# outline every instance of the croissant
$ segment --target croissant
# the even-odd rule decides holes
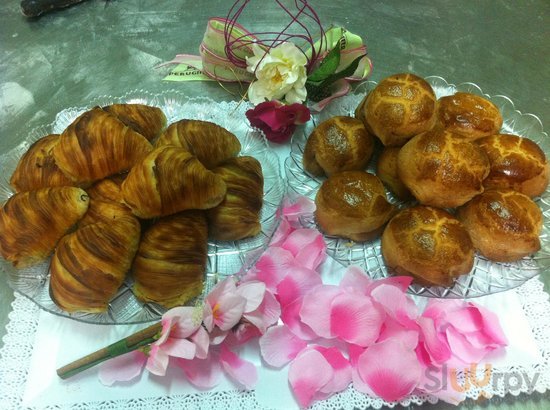
[[[173,214],[188,209],[207,209],[218,205],[223,199],[226,193],[226,185],[221,177],[208,170],[190,153],[182,148],[171,146],[162,146],[155,149],[140,162],[133,167],[122,184],[122,190],[124,201],[132,210],[135,215],[145,219]]]
[[[148,140],[150,141],[158,137],[166,125],[166,116],[160,108],[141,104],[113,104],[101,108],[105,111],[113,115],[128,127],[142,135]]]
[[[214,169],[213,172],[221,176],[227,185],[227,193],[223,201],[217,206],[206,211],[209,227],[209,234],[211,238],[219,240],[238,240],[258,234],[261,230],[260,217],[263,201],[263,177],[261,165],[254,157],[243,156],[230,159],[220,167]]]
[[[61,135],[59,143],[53,148],[53,155],[57,164],[61,170],[70,176],[77,185],[88,185],[93,182],[129,169],[152,150],[152,146],[146,138],[129,128],[112,115],[97,107],[79,116]]]
[[[41,188],[59,186],[68,186],[73,185],[72,180],[60,170],[56,163],[52,154],[52,150],[59,140],[59,134],[52,134],[43,137],[33,143],[20,159],[15,170],[10,179],[10,183],[16,192],[20,192],[34,190]]]
[[[134,281],[133,292],[142,301],[157,303],[167,308],[183,304],[202,293],[207,256],[207,226],[204,211],[190,210],[158,219],[151,227],[144,232],[132,269]]]
[[[14,194],[6,203],[0,211],[0,254],[17,268],[21,268],[33,265],[45,259],[51,254],[60,238],[84,215],[89,205],[88,195],[82,189],[74,187],[53,187]]]
[[[211,169],[221,164],[228,159],[237,156],[241,149],[241,144],[235,135],[222,127],[210,122],[198,120],[184,119],[170,125],[158,139],[155,146],[172,145],[184,148],[198,158],[199,160],[206,168]]]
[[[133,215],[130,209],[123,202],[121,187],[122,180],[118,181],[113,179],[105,179],[96,183],[86,190],[90,198],[90,203],[87,212],[79,223],[79,227],[87,225],[91,223],[104,222],[108,223],[117,219],[123,216],[128,216]]]
[[[65,236],[61,239],[52,258],[50,269],[50,295],[53,301],[62,309],[67,312],[74,312],[78,311],[94,313],[106,311],[109,303],[123,282],[138,248],[140,236],[140,223],[134,216],[126,216],[109,223],[100,222],[84,226]]]

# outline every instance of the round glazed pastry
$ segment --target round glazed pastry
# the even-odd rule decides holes
[[[402,200],[412,200],[413,196],[410,191],[400,179],[398,173],[398,154],[401,147],[385,147],[378,158],[376,170],[376,174],[388,188],[392,193]]]
[[[458,92],[453,95],[442,97],[438,100],[437,117],[437,125],[447,129],[452,132],[457,134],[468,140],[474,140],[486,136],[498,133],[502,126],[503,120],[500,111],[497,106],[490,101],[478,95],[462,92]]]
[[[352,170],[361,170],[365,169],[372,155],[374,146],[374,138],[369,134],[360,120],[351,117],[337,116],[329,119],[318,125],[309,136],[304,151],[303,162],[304,169],[314,176],[329,176],[337,172]]]
[[[372,239],[379,235],[384,225],[394,213],[394,206],[387,201],[384,187],[379,178],[372,174],[362,171],[345,171],[329,177],[321,186],[315,198],[316,207],[315,218],[322,231],[326,234],[347,238],[358,242]]]
[[[546,189],[549,182],[549,167],[546,156],[540,147],[532,140],[515,135],[503,134],[499,134],[480,138],[477,142],[486,153],[489,159],[491,166],[489,175],[484,181],[485,188],[509,188],[520,192],[530,197],[540,196]]]
[[[444,210],[420,205],[402,210],[390,220],[383,233],[381,244],[381,251],[386,264],[395,274],[412,276],[417,283],[424,285],[451,286],[454,278],[470,272],[473,266],[474,258],[474,248],[471,240],[466,230],[460,221]]]
[[[430,84],[423,79],[413,74],[396,74],[381,81],[369,94],[365,102],[358,107],[355,114],[358,118],[364,118],[369,128],[381,141],[386,146],[400,146],[413,136],[431,129],[435,121],[436,99],[434,92]]]
[[[516,191],[504,189],[491,189],[476,197],[458,210],[457,216],[463,223],[469,233],[475,248],[487,258],[494,261],[505,262],[514,261],[540,250],[540,241],[539,236],[542,228],[543,218],[540,208],[527,196]]]
[[[435,129],[412,138],[405,146],[400,149],[398,156],[398,175],[421,204],[444,208],[451,208],[462,205],[479,193],[483,192],[483,181],[489,173],[490,165],[488,157],[477,144],[457,138],[450,132],[440,129]]]

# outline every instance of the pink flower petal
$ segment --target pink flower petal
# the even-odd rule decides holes
[[[254,324],[250,323],[244,322],[240,323],[229,332],[228,331],[227,336],[224,341],[224,345],[230,347],[234,347],[242,345],[246,343],[250,340],[255,338],[259,338],[262,334]]]
[[[281,247],[291,252],[294,257],[303,252],[304,248],[312,244],[316,245],[310,248],[310,252],[320,253],[324,251],[325,246],[322,234],[317,230],[305,228],[300,229],[297,229],[288,235],[288,236],[282,244]],[[302,265],[314,270],[318,266],[309,267],[310,266]],[[305,254],[301,257],[305,260],[307,260]],[[311,259],[315,259],[319,256],[315,255]]]
[[[419,333],[418,329],[412,329],[405,327],[398,322],[389,318],[386,318],[383,325],[380,335],[376,342],[379,342],[388,339],[400,340],[404,346],[412,350],[413,350],[417,347],[419,339]]]
[[[316,393],[320,391],[332,378],[334,372],[331,365],[329,364],[321,353],[313,349],[308,349],[296,357],[290,365],[288,376],[289,383],[298,402],[301,407],[308,407],[312,402]]]
[[[422,377],[422,369],[417,360],[416,354],[411,350],[407,348],[400,342],[396,340],[389,339],[382,342],[374,344],[365,350],[358,360],[357,369],[360,377],[372,390],[377,395],[388,402],[401,400],[415,389]]]
[[[322,284],[322,280],[318,273],[313,270],[297,266],[295,266],[277,286],[277,298],[282,307],[301,297],[318,285]]]
[[[159,376],[164,376],[169,363],[169,355],[158,345],[152,344],[149,352],[149,356],[146,363],[146,368],[149,372]]]
[[[331,334],[345,341],[362,346],[368,346],[376,341],[380,333],[381,327],[385,316],[378,310],[368,298],[359,294],[345,293],[341,293],[333,299],[330,320],[330,330]]]
[[[280,223],[273,235],[271,239],[270,247],[279,247],[283,243],[286,238],[294,229],[289,221],[283,218]],[[268,248],[266,251],[270,249]]]
[[[316,207],[314,201],[304,196],[297,196],[299,197],[292,202],[287,198],[285,198],[282,213],[284,218],[292,224],[299,222],[299,218],[304,215],[311,214],[314,212]]]
[[[246,299],[236,293],[234,294],[226,294],[220,297],[212,309],[214,318],[214,323],[222,330],[228,330],[237,324],[242,317],[246,304]]]
[[[471,303],[470,304],[477,309],[478,313],[481,317],[483,333],[489,337],[496,344],[502,346],[506,346],[508,343],[507,337],[505,335],[500,325],[498,317],[494,312],[490,311],[482,306]]]
[[[186,359],[191,359],[195,357],[196,349],[196,345],[192,342],[186,339],[177,339],[171,338],[159,347],[169,356],[178,357]]]
[[[304,244],[303,248],[296,254],[295,263],[298,265],[311,269],[316,270],[319,266],[326,258],[326,244],[323,236],[319,232],[313,231],[317,233],[312,242],[308,244]]]
[[[430,358],[430,364],[440,365],[447,361],[451,357],[451,352],[448,344],[444,336],[440,337],[436,330],[433,319],[425,317],[418,317],[417,322],[420,327],[422,342],[424,347]]]
[[[209,333],[210,342],[209,340],[210,345],[216,346],[217,345],[221,344],[226,338],[230,331],[231,330],[221,330],[220,328],[216,327]]]
[[[281,321],[298,337],[304,340],[312,340],[318,338],[318,335],[306,324],[302,320],[300,314],[303,304],[303,298],[299,298],[293,302],[281,308]]]
[[[213,330],[214,326],[214,318],[212,308],[209,303],[204,303],[203,308],[203,317],[202,321],[207,331],[210,332]]]
[[[346,270],[343,278],[340,283],[340,287],[345,289],[347,288],[363,294],[367,294],[367,291],[370,287],[373,281],[368,277],[363,269],[357,266],[349,266]]]
[[[270,327],[265,334],[261,337],[259,341],[262,357],[268,365],[275,367],[282,367],[289,363],[293,359],[307,346],[306,342],[299,338],[285,325]]]
[[[256,278],[265,284],[267,288],[275,294],[277,286],[289,272],[294,263],[294,258],[291,252],[287,250],[278,247],[270,246],[262,255],[258,260],[255,266]]]
[[[268,327],[274,324],[279,320],[281,313],[281,308],[278,301],[270,291],[266,291],[262,302],[257,309],[249,313],[244,313],[244,318],[254,325],[259,330],[261,334],[265,333]]]
[[[239,285],[236,290],[237,294],[244,298],[246,302],[244,309],[244,313],[253,312],[262,302],[266,289],[265,283],[258,281],[252,281],[248,282],[244,282]]]
[[[198,330],[189,338],[194,343],[196,347],[196,351],[195,356],[199,359],[204,359],[207,357],[209,348],[210,341],[210,337],[207,331],[201,325]]]
[[[371,296],[384,310],[389,316],[405,327],[411,329],[416,329],[417,327],[415,320],[418,316],[418,311],[415,303],[400,289],[392,285],[382,284],[371,290]]]
[[[350,363],[336,347],[313,346],[315,350],[319,351],[331,366],[334,372],[332,379],[323,387],[321,388],[321,392],[330,395],[342,391],[348,387],[352,380],[351,367]]]
[[[221,367],[219,361],[219,356],[210,354],[206,359],[198,359],[196,358],[192,360],[177,359],[176,362],[183,371],[188,380],[194,385],[199,388],[209,389],[215,386],[219,383],[221,375]]]
[[[98,376],[101,383],[107,386],[111,386],[116,382],[123,382],[130,381],[136,378],[140,375],[147,360],[147,356],[139,350],[136,350],[111,359],[101,364],[99,368]]]
[[[486,354],[490,352],[493,348],[489,346],[485,347],[477,347],[472,345],[464,334],[452,327],[448,327],[445,332],[452,356],[467,364],[480,362]]]
[[[245,387],[245,389],[250,390],[254,387],[257,382],[258,376],[256,367],[251,363],[242,359],[224,345],[221,345],[220,360],[222,366],[225,372],[234,380],[241,385]]]
[[[169,332],[169,337],[180,338],[187,338],[199,328],[201,321],[201,315],[195,307],[176,307],[169,310],[163,314],[162,318],[163,326],[167,318],[171,324],[171,329]],[[164,332],[164,325],[163,327],[163,334]]]
[[[392,276],[386,278],[375,280],[377,281],[372,281],[370,288],[367,292],[368,295],[375,289],[379,286],[383,285],[387,285],[394,286],[401,290],[403,293],[407,292],[409,286],[411,285],[413,278],[408,276]]]
[[[328,339],[335,337],[332,331],[331,326],[332,304],[335,298],[342,293],[341,288],[333,285],[320,285],[304,296],[302,305],[299,314],[302,322],[308,326],[317,335]]]

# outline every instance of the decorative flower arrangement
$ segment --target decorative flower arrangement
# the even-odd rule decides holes
[[[430,299],[422,313],[406,291],[411,281],[410,277],[395,277],[373,281],[358,267],[349,267],[338,285],[324,285],[319,269],[326,256],[324,239],[318,230],[299,227],[299,216],[313,211],[314,205],[311,200],[301,197],[292,204],[287,199],[281,213],[282,221],[269,246],[252,269],[238,279],[232,276],[222,280],[197,306],[173,308],[164,314],[155,334],[134,344],[136,349],[104,362],[99,371],[100,381],[107,385],[137,379],[145,369],[158,376],[166,375],[167,366],[175,366],[181,370],[190,383],[200,388],[213,388],[223,373],[244,389],[253,389],[259,377],[255,366],[239,357],[239,348],[251,340],[259,338],[260,352],[265,365],[277,368],[288,366],[288,380],[298,404],[303,408],[352,386],[358,391],[391,402],[402,400],[410,394],[427,393],[456,405],[465,398],[465,393],[444,385],[432,387],[434,377],[450,379],[451,366],[460,367],[477,365],[491,352],[502,348],[507,342],[495,314],[469,301]],[[79,370],[90,367],[81,363]]]
[[[351,89],[350,81],[359,81],[365,79],[373,67],[366,54],[366,48],[361,38],[340,27],[332,27],[325,31],[316,12],[306,0],[295,1],[293,7],[276,1],[281,10],[283,19],[290,18],[290,22],[279,32],[261,32],[251,33],[237,22],[251,0],[238,0],[233,4],[226,18],[213,18],[209,20],[200,48],[200,57],[186,54],[179,55],[167,64],[179,64],[165,79],[179,81],[213,79],[220,82],[250,82],[245,96],[255,107],[245,113],[252,126],[261,130],[269,141],[283,143],[289,139],[297,126],[310,120],[310,111],[320,111],[332,100],[347,94]],[[313,35],[319,36],[316,42]]]

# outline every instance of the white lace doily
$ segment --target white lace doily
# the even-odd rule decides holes
[[[159,409],[201,408],[208,409],[267,409],[258,391],[244,392],[230,389],[222,391],[208,392],[198,392],[190,394],[155,397],[118,399],[93,402],[76,402],[78,394],[71,399],[59,399],[71,402],[29,407],[23,407],[23,396],[25,391],[37,328],[39,324],[40,310],[36,305],[17,293],[9,317],[10,321],[7,326],[7,334],[3,339],[4,345],[0,351],[0,408],[10,410],[26,408],[30,410],[47,409],[76,409],[80,410],[125,408],[154,410]],[[507,394],[531,393],[535,391],[542,393],[550,388],[550,308],[549,295],[544,292],[542,282],[537,278],[533,278],[520,287],[498,295],[489,296],[486,298],[498,298],[492,309],[498,313],[498,306],[502,306],[503,298],[516,299],[521,307],[523,315],[528,321],[523,325],[530,328],[540,358],[537,362],[521,365],[493,367],[493,374],[521,375],[536,381],[531,391],[526,383],[510,383],[505,387],[503,378],[492,380],[484,389],[484,395],[503,397]],[[350,388],[322,402],[314,402],[313,409],[341,409],[394,407],[398,404],[407,405],[428,402],[434,403],[438,400],[428,395],[411,396],[399,403],[388,403],[380,399],[367,396]],[[471,387],[466,393],[467,398],[477,399],[482,392],[480,388]],[[517,319],[513,324],[513,329],[518,327]],[[487,307],[491,307],[491,303],[487,302]]]

